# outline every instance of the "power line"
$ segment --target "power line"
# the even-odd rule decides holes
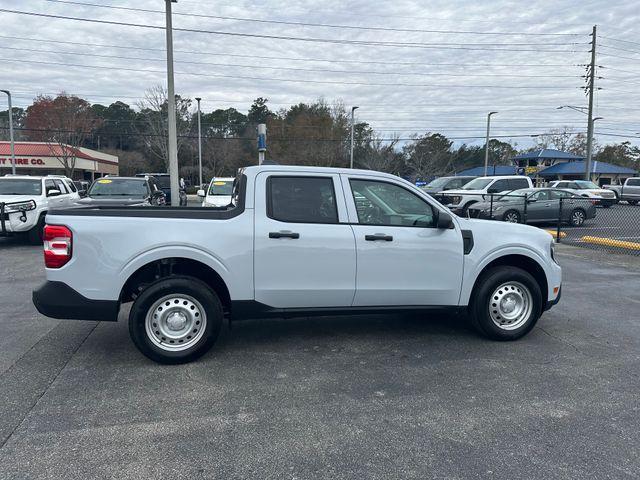
[[[277,20],[269,20],[263,19],[216,15],[179,12],[174,12],[173,15],[180,16],[238,21],[267,24],[302,26],[344,29],[417,33],[459,34],[472,35],[515,36],[585,36],[588,34],[568,33],[541,33],[519,32],[495,32],[464,30],[444,30],[422,29],[415,29],[384,27],[343,25]],[[65,4],[110,9],[151,13],[164,14],[165,11],[130,7],[116,6],[66,0],[44,0],[51,3]]]
[[[319,80],[276,78],[234,75],[218,74],[208,74],[197,72],[175,72],[176,74],[212,78],[228,78],[245,80],[299,83],[341,85],[378,86],[403,87],[438,88],[475,88],[479,89],[486,88],[519,89],[552,89],[556,90],[561,89],[575,89],[580,87],[571,87],[555,85],[545,85],[541,86],[525,85],[492,85],[458,84],[452,85],[400,83],[401,82],[387,83],[347,82],[341,81]],[[53,62],[30,60],[0,58],[0,61],[22,63],[94,69],[107,70],[113,70],[112,66],[89,65],[57,62]],[[131,72],[164,74],[165,72],[161,70],[138,69],[125,67],[119,67],[117,70]]]
[[[635,41],[631,41],[622,39],[615,38],[607,36],[598,35],[598,37],[603,39],[615,41],[625,43],[631,44],[638,45],[640,46],[640,42]]]
[[[186,28],[173,28],[174,31],[193,33],[220,35],[248,38],[257,38],[275,40],[299,41],[315,43],[328,43],[346,45],[368,46],[400,48],[413,48],[492,51],[542,52],[565,53],[576,53],[576,50],[542,50],[538,48],[530,49],[488,48],[484,47],[478,48],[473,48],[466,46],[453,46],[457,45],[468,45],[464,43],[456,44],[431,44],[416,42],[391,42],[369,41],[289,36],[257,34]],[[151,25],[107,20],[30,12],[0,8],[0,12],[54,19],[58,19],[119,26],[164,30],[164,26]],[[511,44],[512,45],[528,45],[535,46],[536,44]],[[485,44],[488,45],[511,45],[506,44]],[[484,44],[475,44],[479,47]]]
[[[404,66],[434,66],[475,67],[481,68],[488,67],[498,67],[521,68],[530,67],[551,68],[583,66],[578,64],[563,63],[531,63],[527,64],[491,63],[435,63],[413,62],[375,61],[351,60],[345,60],[321,58],[301,58],[282,56],[270,56],[213,52],[208,52],[189,50],[174,50],[174,53],[189,54],[205,56],[223,56],[243,58],[251,58],[267,60],[279,60],[309,62],[317,62],[349,64],[401,65]],[[167,52],[164,48],[157,48],[129,46],[66,41],[46,39],[0,35],[0,38],[47,43],[52,43],[81,46],[85,48],[89,46],[101,48],[110,48],[149,51]]]
[[[324,69],[312,68],[283,67],[279,66],[257,65],[230,64],[211,62],[187,61],[176,60],[174,63],[181,64],[204,65],[222,67],[249,68],[253,70],[260,69],[281,70],[303,72],[335,73],[353,75],[380,75],[403,76],[419,76],[470,77],[469,73],[415,72],[393,72]],[[66,55],[72,55],[88,57],[116,59],[121,60],[134,60],[145,61],[166,62],[166,59],[160,58],[136,57],[131,57],[116,55],[111,55],[53,50],[32,49],[15,47],[2,47],[3,50],[7,50]],[[556,74],[540,75],[534,75],[515,73],[480,73],[473,76],[526,78],[580,78],[580,76],[574,75],[560,75]]]
[[[612,50],[626,52],[636,54],[640,54],[640,51],[638,50],[627,49],[623,48],[610,46],[602,44],[598,46],[601,47]]]

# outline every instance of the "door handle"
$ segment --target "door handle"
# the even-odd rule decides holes
[[[365,240],[368,241],[376,241],[381,240],[386,241],[388,242],[393,241],[393,236],[384,234],[374,234],[372,235],[365,235]]]
[[[273,239],[284,238],[299,239],[300,236],[299,233],[287,231],[282,231],[278,232],[269,232],[269,238],[275,238]]]

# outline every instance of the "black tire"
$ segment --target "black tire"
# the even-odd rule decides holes
[[[581,208],[575,208],[571,213],[569,220],[570,225],[574,227],[579,227],[583,225],[586,220],[586,211]]]
[[[627,200],[628,204],[633,206],[637,205],[638,201],[636,200]]]
[[[479,202],[472,201],[467,203],[460,209],[461,213],[461,216],[467,216],[468,212],[468,210],[470,207]]]
[[[223,311],[222,304],[218,296],[210,287],[200,280],[189,276],[172,276],[158,281],[146,288],[135,301],[129,314],[129,331],[132,341],[143,354],[155,362],[166,364],[178,364],[192,361],[204,355],[213,345],[217,339],[223,322]],[[176,343],[160,335],[171,330],[167,318],[173,314],[186,316],[180,312],[189,312],[190,306],[197,316],[185,320],[185,333],[176,338]],[[165,309],[165,313],[159,313],[165,330],[152,331],[158,327],[151,316],[155,311]],[[193,344],[181,350],[173,350],[184,346],[178,344],[178,338]],[[166,307],[160,300],[171,298]],[[174,298],[180,299],[176,306],[173,302]],[[183,298],[186,306],[189,301],[189,308],[182,306]],[[193,336],[185,336],[193,331]],[[149,314],[149,326],[146,319]],[[153,330],[147,332],[147,326]],[[197,314],[202,308],[202,314]]]
[[[43,229],[44,231],[46,213],[41,214],[36,226],[27,232],[27,239],[30,244],[35,245],[39,245],[43,244]]]
[[[475,329],[484,336],[490,339],[502,341],[516,340],[527,334],[536,324],[543,311],[542,296],[540,287],[534,278],[526,271],[516,267],[508,266],[498,266],[487,271],[478,279],[472,295],[468,310],[470,320]],[[490,309],[495,306],[493,294],[505,285],[511,285],[515,287],[512,294],[518,295],[518,290],[522,287],[528,291],[529,297],[528,307],[523,313],[523,320],[510,326],[506,324],[501,327],[497,325],[491,315]],[[505,292],[508,296],[510,292]]]
[[[503,215],[503,221],[511,223],[521,223],[521,218],[520,213],[516,210],[507,210]]]

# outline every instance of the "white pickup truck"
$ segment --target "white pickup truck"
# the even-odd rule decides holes
[[[214,344],[226,313],[233,319],[439,309],[464,310],[479,331],[491,339],[512,340],[529,333],[542,313],[560,299],[561,269],[554,259],[552,238],[548,233],[530,226],[459,218],[411,183],[389,174],[359,170],[271,165],[241,169],[234,185],[233,206],[227,208],[93,207],[49,212],[46,219],[44,251],[47,281],[33,293],[34,304],[42,314],[55,318],[116,321],[122,304],[133,301],[129,316],[129,331],[135,345],[150,359],[168,364],[190,361],[205,353]]]
[[[626,201],[631,205],[636,205],[640,200],[640,178],[634,177],[626,179],[624,185],[604,185],[604,188],[613,192],[617,201],[621,200]]]

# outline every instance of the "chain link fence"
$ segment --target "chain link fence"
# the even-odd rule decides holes
[[[559,242],[602,251],[635,255],[640,255],[640,206],[630,204],[626,202],[611,202],[603,203],[602,199],[582,197],[569,191],[546,189],[524,194],[509,193],[505,194],[450,194],[444,193],[433,195],[439,202],[448,207],[456,214],[465,217],[534,225],[546,230]]]

